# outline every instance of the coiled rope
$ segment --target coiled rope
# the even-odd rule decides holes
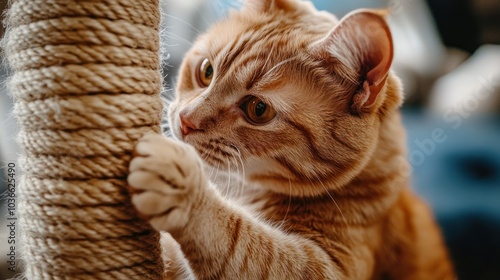
[[[159,94],[161,90],[161,80],[159,54],[159,0],[16,0],[11,2],[7,17],[8,33],[4,45],[6,57],[14,72],[7,86],[15,100],[14,111],[21,129],[19,142],[24,152],[21,162],[25,174],[19,187],[19,194],[23,197],[19,209],[25,247],[22,256],[26,265],[26,278],[32,279],[159,279],[163,275],[158,234],[137,217],[129,201],[126,185],[127,167],[135,141],[146,133],[160,132],[162,104]]]

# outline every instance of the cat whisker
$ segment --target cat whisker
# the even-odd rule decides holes
[[[236,167],[236,173],[237,179],[240,175],[240,172],[239,165],[236,158],[232,152],[231,155],[231,162],[235,161],[234,162],[234,166]],[[238,189],[234,190],[231,190],[234,194],[239,195],[240,187],[240,186],[239,182],[236,182],[235,187]]]
[[[204,20],[207,25],[211,25],[212,22],[207,19],[204,14],[205,13],[203,13],[199,10],[197,10],[197,12],[201,19],[202,18]]]
[[[271,74],[272,74],[273,71],[277,70],[277,69],[285,64],[297,59],[297,57],[293,57],[286,59],[280,62],[275,65],[262,76],[261,80],[265,80],[265,78]]]
[[[169,31],[166,31],[162,33],[164,33],[166,38],[168,38],[176,40],[182,42],[191,46],[194,44],[188,40],[177,35],[176,34]],[[178,46],[174,44],[165,44],[170,47],[174,46]]]
[[[175,89],[177,88],[177,84],[175,80],[173,80],[169,82],[173,83],[172,84],[170,88],[162,92],[161,96],[170,102],[167,103],[170,105],[171,102],[174,101],[175,97]],[[163,79],[164,81],[168,80],[166,79],[167,75],[166,74],[165,77]]]
[[[216,158],[213,154],[214,151],[210,149],[204,149],[202,153],[200,153],[200,157],[202,158],[203,162],[208,162],[211,170],[209,176],[209,181],[214,182],[218,182],[220,166],[222,161],[217,160],[216,162],[216,166],[214,168],[213,161],[211,164],[209,158]],[[225,200],[228,196],[228,192],[229,188],[226,188],[226,192],[223,196]],[[221,191],[221,195],[223,190],[220,187],[219,190]],[[227,181],[228,185],[230,184],[230,181]],[[217,185],[222,186],[220,183]],[[229,173],[230,175],[230,170]]]
[[[202,157],[204,157],[204,162],[208,163],[212,165],[215,163],[220,163],[224,160],[218,157],[217,157],[213,150],[213,149],[214,148],[205,146],[200,150],[199,151],[199,152]]]
[[[218,163],[216,169],[215,168],[215,173],[213,177],[213,180],[216,180],[220,169],[220,163]]]
[[[203,162],[206,163],[207,161],[208,155],[206,154],[200,154],[200,156]]]
[[[232,154],[232,156],[234,159],[235,163],[237,167],[237,171],[238,175],[237,179],[238,179],[237,187],[237,191],[235,192],[235,196],[238,197],[239,197],[243,194],[244,190],[244,166],[242,161],[236,156],[239,154]],[[241,173],[240,170],[240,163],[241,165]]]
[[[236,152],[237,158],[235,155],[235,157],[241,165],[242,169],[242,175],[238,174],[240,178],[241,182],[241,191],[243,192],[245,186],[245,182],[246,178],[245,169],[242,157],[241,152],[235,145],[230,144],[229,146],[233,148]]]
[[[210,173],[208,177],[210,181],[213,181],[214,169],[212,166],[210,169]],[[217,168],[219,165],[220,164],[217,164]],[[202,160],[204,161],[203,157]]]
[[[292,196],[292,187],[291,180],[292,179],[288,178],[289,184],[289,199],[287,209],[283,218],[279,225],[280,228],[285,224],[287,217],[288,214],[291,206]]]
[[[197,35],[200,35],[201,33],[201,31],[199,30],[193,25],[186,21],[178,17],[172,15],[166,14],[164,14],[164,16],[169,17],[185,24],[190,27],[195,31]]]
[[[164,104],[166,105],[168,105],[164,107],[165,109],[169,107],[167,106],[173,101],[174,97],[173,94],[170,93],[173,92],[173,89],[168,89],[164,91],[161,96],[161,99]]]
[[[236,172],[238,175],[236,178],[236,180],[238,180],[235,185],[236,187],[235,195],[239,197],[243,192],[243,186],[241,178],[241,173],[243,170],[243,164],[241,167],[242,169],[240,170],[240,164],[237,157],[233,154],[234,163],[236,164]]]
[[[342,217],[342,218],[348,229],[350,229],[350,226],[344,214],[340,208],[338,204],[334,198],[330,193],[321,180],[316,176],[318,180],[321,185],[332,201],[335,205]]]
[[[272,44],[271,49],[262,68],[260,69],[259,76],[261,76],[264,69],[266,68],[271,56],[272,56],[274,48],[275,45],[273,45]]]
[[[240,176],[241,184],[241,194],[242,192],[243,194],[246,183],[245,184],[246,176],[244,164],[242,159],[241,154],[238,149],[238,158],[240,163],[242,167],[242,175]]]
[[[204,161],[210,163],[214,161],[212,160],[210,159],[216,158],[218,157],[215,157],[212,150],[203,150],[204,154],[203,162]],[[220,162],[221,161],[217,160],[217,164],[220,164]]]
[[[229,195],[229,191],[231,187],[231,175],[232,177],[231,170],[231,165],[228,159],[227,160],[228,169],[227,184],[224,197],[226,199]]]

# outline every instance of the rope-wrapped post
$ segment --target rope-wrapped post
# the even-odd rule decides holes
[[[161,79],[159,53],[159,27],[160,17],[158,0],[13,0],[7,15],[8,33],[4,44],[6,57],[13,71],[8,85],[15,102],[14,112],[20,126],[19,142],[25,153],[20,161],[25,173],[18,190],[22,200],[19,208],[20,220],[25,245],[22,254],[26,267],[27,279],[160,279],[163,274],[158,234],[137,217],[129,200],[126,183],[128,165],[136,139],[147,133],[160,131],[162,104],[160,97]]]

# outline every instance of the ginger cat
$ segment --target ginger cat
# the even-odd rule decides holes
[[[132,202],[140,214],[144,215],[155,229],[164,232],[165,262],[169,267],[165,278],[182,279],[428,279],[453,280],[455,276],[439,231],[427,206],[410,191],[408,184],[404,133],[398,109],[402,102],[401,83],[390,71],[394,51],[390,32],[382,11],[358,10],[339,21],[332,15],[317,11],[310,3],[290,0],[247,0],[241,11],[234,11],[197,40],[183,62],[175,99],[169,106],[169,123],[175,140],[157,135],[146,136],[137,145],[135,158],[131,161],[128,181],[133,190]],[[226,170],[232,173],[218,186],[210,181],[210,175]]]

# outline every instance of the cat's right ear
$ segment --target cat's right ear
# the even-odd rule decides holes
[[[383,11],[362,9],[351,13],[343,18],[338,24],[325,38],[311,46],[311,51],[325,61],[329,61],[334,65],[339,62],[356,75],[348,78],[360,82],[360,87],[358,92],[353,96],[352,107],[353,111],[362,111],[373,107],[380,93],[383,89],[390,69],[393,58],[393,44],[391,34],[385,18],[386,13]]]

